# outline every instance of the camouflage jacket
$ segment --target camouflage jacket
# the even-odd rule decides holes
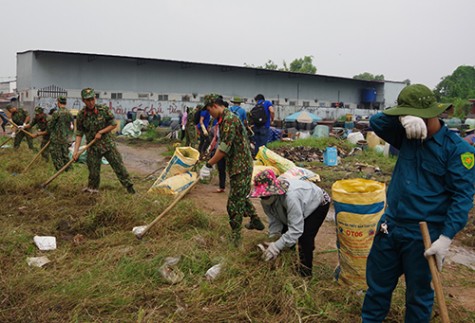
[[[96,104],[94,110],[90,111],[85,106],[78,112],[76,130],[76,136],[81,136],[85,135],[88,143],[92,141],[97,133],[99,131],[107,127],[107,126],[116,125],[114,116],[107,105],[100,105]],[[110,132],[102,135],[101,139],[94,144],[91,149],[100,151],[101,152],[106,152],[115,146],[111,133]]]
[[[66,108],[61,108],[54,113],[51,119],[48,124],[48,132],[50,136],[52,144],[66,144],[70,142],[72,133],[71,126],[74,120],[72,115]]]
[[[44,113],[40,113],[42,114],[36,114],[30,124],[31,128],[33,128],[36,124],[40,131],[46,131],[48,126],[48,122],[47,115]]]
[[[16,112],[11,115],[12,120],[16,125],[20,126],[24,124],[25,120],[29,115],[29,113],[23,109],[22,108],[18,108]]]
[[[220,136],[218,149],[226,153],[226,168],[230,176],[245,172],[249,172],[252,173],[253,163],[248,136],[244,127],[238,116],[227,109],[224,109],[223,113],[219,119],[219,128]]]

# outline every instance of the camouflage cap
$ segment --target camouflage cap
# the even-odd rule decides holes
[[[81,91],[81,95],[82,99],[90,99],[95,98],[95,93],[94,89],[90,88],[86,88]]]
[[[57,99],[60,104],[66,104],[67,102],[67,98],[64,96],[59,96],[58,99]]]
[[[14,108],[16,107],[11,104],[7,104],[5,107],[5,109],[9,110],[13,108]]]
[[[213,105],[216,101],[218,99],[222,98],[222,96],[218,94],[214,93],[211,93],[204,96],[204,108],[206,108],[209,106]]]
[[[34,111],[36,112],[34,113],[42,113],[44,112],[44,108],[40,106],[36,106]]]
[[[397,99],[397,104],[398,105],[383,111],[383,113],[394,116],[407,115],[416,116],[422,118],[432,118],[438,116],[451,106],[453,104],[438,104],[433,92],[427,87],[421,84],[414,84],[406,87],[401,91]]]

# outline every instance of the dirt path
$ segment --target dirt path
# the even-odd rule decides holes
[[[136,146],[125,144],[126,143],[117,142],[117,147],[121,154],[124,162],[128,170],[132,173],[137,173],[141,175],[149,174],[157,169],[162,166],[165,166],[169,158],[163,156],[163,154],[166,150],[165,146],[151,145],[142,145]]]

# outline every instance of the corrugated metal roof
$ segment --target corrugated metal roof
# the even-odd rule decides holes
[[[375,83],[381,84],[385,81],[370,81],[341,77],[317,74],[312,74],[282,71],[270,70],[252,67],[227,65],[184,61],[164,59],[148,58],[127,56],[103,54],[91,53],[69,52],[45,50],[27,50],[16,54],[22,54],[31,52],[38,56],[42,54],[42,53],[47,54],[72,55],[78,56],[99,57],[120,59],[142,61],[147,61],[171,63],[193,65],[197,65],[211,67],[217,67],[223,69],[234,69],[253,70],[257,72],[261,72],[281,74],[286,74],[290,76],[300,76],[320,78],[325,78],[339,80],[347,80],[368,83],[368,84]]]

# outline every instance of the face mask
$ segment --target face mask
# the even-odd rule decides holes
[[[277,195],[273,195],[265,199],[261,199],[262,204],[266,205],[270,205],[274,203],[276,201],[277,197]]]

